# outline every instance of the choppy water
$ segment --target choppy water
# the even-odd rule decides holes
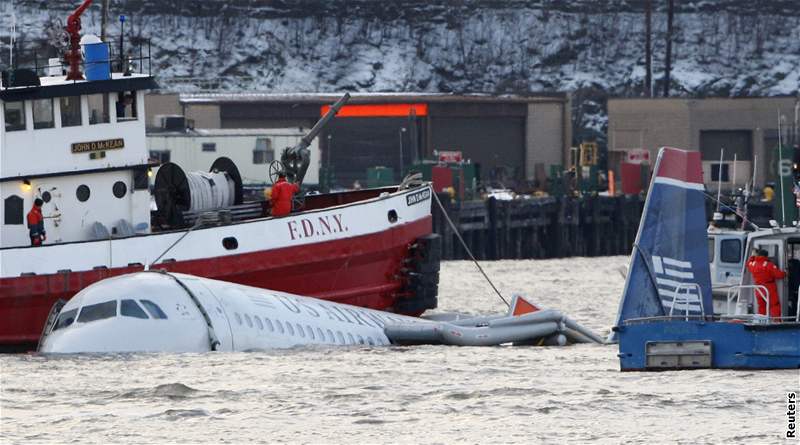
[[[58,442],[99,443],[115,442],[158,443],[166,442],[437,443],[589,443],[772,443],[780,441],[787,427],[785,395],[800,386],[799,371],[704,371],[649,373],[619,373],[615,346],[582,345],[563,348],[534,348],[385,347],[344,349],[299,349],[272,352],[151,355],[46,357],[34,355],[0,356],[0,443]],[[608,258],[531,261],[503,261],[484,264],[503,292],[524,291],[543,306],[561,309],[580,322],[604,334],[612,326],[623,281],[618,271],[628,258]],[[450,262],[443,265],[440,289],[441,309],[480,313],[496,312],[504,308],[468,262]]]

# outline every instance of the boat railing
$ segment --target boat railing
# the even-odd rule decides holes
[[[84,58],[80,63],[81,70],[85,73],[87,66],[96,65],[94,66],[107,65],[109,77],[114,73],[122,73],[126,76],[132,74],[146,74],[152,77],[152,67],[151,44],[150,39],[140,39],[121,52],[115,45],[109,43],[109,54],[107,59],[98,59],[87,62]],[[52,75],[53,71],[65,72],[68,68],[64,61],[62,56],[58,56],[59,62],[52,65],[51,60],[56,58],[41,57],[41,53],[34,51],[16,51],[13,65],[0,67],[0,72],[4,73],[0,89],[4,90],[20,86],[31,86],[14,80],[15,73],[22,71],[34,72],[38,77],[46,77]]]
[[[753,301],[754,308],[756,304],[755,298],[760,298],[764,300],[767,309],[769,308],[769,303],[770,301],[768,289],[763,285],[737,285],[728,289],[726,297],[726,317],[734,317],[739,318],[750,315],[754,316],[756,314],[749,314],[741,301],[741,294],[743,289],[752,289]],[[767,310],[766,319],[768,323],[770,321],[770,317],[768,309]],[[731,310],[731,303],[735,300],[734,311]]]
[[[800,323],[800,286],[798,286],[797,297],[796,304],[795,302],[796,309],[795,322]]]
[[[675,308],[680,302],[683,303],[685,311],[684,317],[688,322],[690,315],[690,304],[695,302],[695,298],[699,301],[700,307],[700,317],[705,319],[705,314],[703,300],[702,289],[698,283],[680,283],[676,288],[672,306],[670,307],[669,316],[672,317]],[[697,290],[697,296],[689,291],[693,290]]]

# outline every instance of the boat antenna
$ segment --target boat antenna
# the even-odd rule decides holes
[[[16,17],[15,12],[12,5],[11,18],[10,37],[9,44],[10,42],[9,51],[9,67],[12,71],[13,69],[14,44],[16,29]]]
[[[724,148],[723,146],[720,151],[720,161],[718,171],[718,188],[716,202],[717,200],[716,212],[719,212],[721,200],[721,184],[723,164]]]
[[[780,197],[782,218],[781,225],[785,227],[785,206],[783,170],[782,141],[782,127],[781,122],[783,117],[780,112],[780,109],[778,109],[778,138],[779,160],[779,171]]]
[[[748,185],[745,183],[745,192],[746,194],[744,200],[744,214],[741,227],[742,231],[746,228],[747,224],[751,224],[755,226],[755,224],[752,224],[747,218],[749,214],[749,200],[754,196],[755,186],[756,173],[757,169],[757,155],[753,155],[753,170],[752,177],[751,181],[749,185],[749,191],[748,190]]]
[[[462,237],[459,231],[449,216],[439,198],[437,193],[433,192],[433,195],[438,205],[441,212],[468,255],[473,262],[494,291],[507,307],[510,307],[509,303],[503,296],[485,272],[475,257]]]
[[[741,213],[734,208],[720,201],[721,200],[710,193],[703,191],[703,194],[709,199],[713,201],[711,202],[716,202],[718,209],[720,205],[721,206],[726,209],[729,210],[736,215],[742,218],[744,224],[748,224],[752,226],[752,227],[757,230],[761,228],[751,221],[747,220],[746,216]]]

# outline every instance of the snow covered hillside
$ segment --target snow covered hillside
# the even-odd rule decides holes
[[[112,0],[110,35],[118,35],[117,15],[127,14],[126,35],[151,39],[159,80],[166,90],[186,91],[202,89],[261,90],[280,92],[313,91],[372,91],[520,93],[555,90],[572,92],[577,136],[584,129],[604,133],[606,96],[641,96],[644,76],[644,16],[641,1],[631,0],[399,0],[309,0],[285,1],[225,0]],[[792,0],[680,0],[676,2],[672,95],[724,96],[797,94],[800,83],[800,2]],[[5,0],[0,35],[2,64],[7,63],[10,15],[15,12],[19,39],[27,47],[38,46],[42,55],[48,38],[44,23],[54,27],[78,4],[78,0]],[[666,24],[665,1],[653,0],[658,7],[653,16],[653,66],[657,92],[662,90]],[[100,5],[94,5],[83,20],[85,32],[98,32]]]

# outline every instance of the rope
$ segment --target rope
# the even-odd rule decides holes
[[[510,305],[490,279],[474,256],[464,240],[463,239],[455,225],[447,213],[437,194],[433,192],[433,195],[444,217],[457,237],[463,247],[469,256],[483,276],[490,285],[494,291],[507,307],[510,307]]]
[[[712,202],[716,201],[717,204],[722,206],[731,211],[736,215],[740,217],[749,224],[757,230],[761,228],[751,221],[744,215],[740,214],[736,209],[731,207],[719,200],[715,197],[707,192],[703,191],[703,194],[708,198],[712,200]]]

